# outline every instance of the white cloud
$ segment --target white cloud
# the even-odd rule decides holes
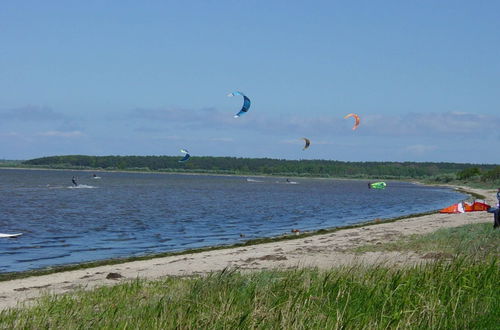
[[[500,116],[478,114],[463,112],[429,113],[411,113],[399,115],[359,114],[362,122],[356,131],[351,130],[352,120],[343,119],[343,115],[338,114],[315,116],[310,116],[306,113],[302,116],[297,115],[276,117],[271,115],[264,111],[249,113],[235,120],[230,113],[222,112],[212,108],[196,110],[176,109],[136,109],[130,115],[144,122],[148,122],[150,126],[203,130],[244,130],[279,136],[293,132],[300,136],[343,136],[353,134],[360,136],[389,136],[400,137],[419,136],[423,137],[436,136],[460,136],[467,135],[481,137],[496,132],[496,123],[500,122]]]
[[[35,122],[46,121],[59,121],[66,120],[67,116],[61,113],[55,111],[50,108],[46,107],[28,105],[23,107],[7,109],[0,110],[0,116],[2,119],[2,121],[7,120],[31,121]]]
[[[421,155],[429,152],[434,151],[438,149],[437,146],[431,145],[427,145],[418,144],[414,145],[411,145],[406,147],[405,149],[407,152],[414,153],[414,154]]]
[[[217,137],[213,138],[208,138],[208,141],[217,142],[232,142],[236,141],[232,138],[222,137]]]
[[[43,132],[38,134],[39,136],[52,137],[64,137],[69,138],[85,136],[84,135],[81,131],[58,131],[52,130],[50,131]]]

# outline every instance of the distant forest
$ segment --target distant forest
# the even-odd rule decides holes
[[[477,177],[489,181],[495,181],[500,179],[500,166],[472,164],[419,162],[349,162],[326,160],[292,160],[261,158],[207,157],[193,157],[187,162],[183,163],[177,162],[181,157],[165,156],[98,156],[69,155],[38,158],[26,161],[21,164],[27,166],[51,168],[62,168],[153,171],[214,173],[223,174],[300,176],[323,177],[397,179],[406,178],[417,179],[430,178],[436,181],[447,182],[457,178],[466,179]]]

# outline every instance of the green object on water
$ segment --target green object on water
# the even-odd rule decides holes
[[[371,183],[370,186],[371,188],[376,189],[384,189],[386,187],[386,183],[384,182],[374,182],[376,183]]]

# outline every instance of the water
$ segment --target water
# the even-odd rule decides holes
[[[386,190],[368,190],[366,181],[355,181],[312,179],[293,179],[292,185],[281,178],[253,178],[230,176],[124,173],[98,173],[102,178],[96,181],[89,172],[12,170],[0,169],[0,233],[24,233],[17,239],[0,238],[0,272],[21,271],[57,265],[129,256],[133,256],[239,242],[247,239],[272,236],[289,233],[291,229],[310,230],[340,226],[381,218],[387,218],[438,209],[461,200],[465,196],[448,189],[390,181]],[[78,176],[80,187],[74,188],[71,184],[72,175]]]

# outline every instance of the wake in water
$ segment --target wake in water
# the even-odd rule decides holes
[[[299,184],[298,182],[292,181],[275,181],[275,183],[280,184]]]
[[[263,182],[265,181],[249,178],[245,179],[248,181],[246,182],[250,182],[259,183]]]
[[[0,233],[0,238],[15,238],[22,235],[22,233],[10,234],[8,234]]]
[[[66,188],[73,189],[93,189],[98,187],[95,186],[87,185],[83,184],[79,184],[78,186],[69,186]]]

